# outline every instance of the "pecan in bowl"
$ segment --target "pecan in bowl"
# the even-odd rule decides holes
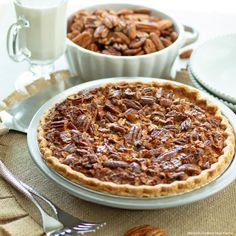
[[[159,228],[149,225],[139,225],[141,226],[137,226],[130,229],[123,235],[125,236],[167,236],[167,235],[164,229]]]
[[[187,42],[192,42],[197,39],[197,34],[195,30],[190,27],[185,27],[173,18],[162,12],[137,5],[123,4],[107,4],[103,5],[97,5],[81,10],[77,11],[69,17],[67,27],[67,49],[66,54],[70,68],[72,73],[79,76],[82,81],[113,77],[125,76],[162,77],[167,77],[180,48]],[[193,32],[192,37],[185,41],[188,36],[185,34],[185,30]]]
[[[68,32],[67,37],[76,44],[86,49],[96,52],[114,56],[134,56],[147,54],[159,51],[169,46],[177,40],[178,34],[175,30],[173,21],[170,19],[164,19],[156,15],[151,15],[151,9],[147,8],[124,8],[119,10],[105,9],[97,9],[94,11],[80,10],[73,14],[71,21],[68,26]]]

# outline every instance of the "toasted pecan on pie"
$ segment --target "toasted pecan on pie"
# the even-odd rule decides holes
[[[42,155],[49,166],[70,180],[92,189],[117,195],[143,197],[151,197],[181,193],[197,188],[213,180],[226,169],[233,157],[235,141],[232,128],[225,117],[221,113],[218,107],[207,100],[195,89],[187,86],[171,82],[113,82],[94,89],[80,91],[67,97],[64,101],[57,103],[42,116],[38,130],[38,141]]]

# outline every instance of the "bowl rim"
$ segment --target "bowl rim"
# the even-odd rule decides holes
[[[183,43],[184,35],[184,29],[182,24],[177,20],[171,16],[162,11],[157,10],[159,9],[149,7],[144,5],[129,3],[104,3],[102,4],[95,4],[86,6],[71,13],[67,18],[67,27],[68,29],[68,24],[72,18],[73,14],[80,10],[84,9],[87,10],[91,10],[95,8],[110,8],[114,7],[127,8],[131,8],[135,7],[142,8],[149,8],[153,13],[162,15],[166,18],[164,19],[171,19],[177,29],[178,33],[178,37],[176,41],[169,46],[159,51],[158,51],[151,53],[142,55],[128,56],[121,56],[109,55],[96,52],[86,49],[76,44],[69,39],[67,37],[67,48],[69,45],[80,50],[84,53],[87,53],[93,56],[104,58],[119,60],[123,59],[126,60],[135,59],[146,58],[151,57],[155,55],[160,55],[170,50],[180,43],[181,46],[181,40]]]

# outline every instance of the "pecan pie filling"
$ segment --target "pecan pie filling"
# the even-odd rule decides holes
[[[70,96],[62,102],[55,105],[46,116],[43,127],[44,137],[47,141],[47,146],[52,152],[52,156],[57,158],[61,164],[67,165],[75,171],[82,173],[86,176],[107,182],[112,182],[117,184],[144,185],[154,186],[162,183],[168,184],[178,180],[185,180],[191,176],[199,175],[204,170],[210,168],[212,164],[217,162],[225,145],[225,127],[222,123],[220,117],[215,116],[216,108],[207,106],[204,100],[196,101],[196,93],[187,93],[181,88],[173,88],[167,85],[163,86],[156,83],[142,83],[138,82],[128,83],[122,82],[108,84],[102,87],[80,92]]]

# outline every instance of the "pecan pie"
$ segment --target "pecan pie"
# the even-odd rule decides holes
[[[38,140],[42,156],[50,167],[70,180],[92,189],[117,195],[143,197],[151,197],[181,193],[194,189],[206,184],[214,179],[226,169],[233,157],[235,142],[233,130],[228,121],[221,113],[218,107],[207,100],[195,89],[187,86],[171,82],[117,82],[106,84],[97,88],[81,91],[68,97],[63,101],[56,104],[42,116],[38,130]]]

